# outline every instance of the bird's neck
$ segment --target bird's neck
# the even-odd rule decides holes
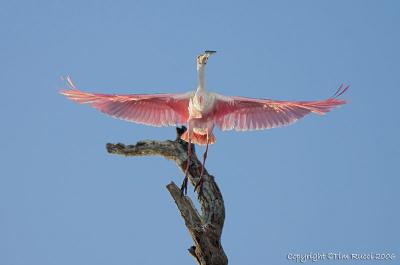
[[[205,92],[206,88],[205,87],[205,66],[203,65],[199,65],[197,66],[198,78],[198,85],[197,92]]]

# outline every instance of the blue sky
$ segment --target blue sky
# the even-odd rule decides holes
[[[216,178],[226,202],[226,221],[222,242],[231,264],[295,264],[286,258],[288,253],[330,252],[353,253],[396,253],[397,259],[384,264],[396,264],[400,257],[399,203],[400,122],[398,107],[400,70],[400,5],[398,1],[84,1],[4,1],[0,10],[0,65],[2,126],[0,132],[0,265],[195,264],[186,250],[192,243],[181,218],[165,187],[172,180],[180,184],[183,177],[174,164],[161,158],[126,158],[106,154],[106,142],[134,143],[143,139],[174,139],[174,128],[152,128],[109,118],[88,107],[74,104],[57,93],[64,85],[59,76],[70,74],[81,90],[108,93],[188,92],[196,87],[195,56],[206,49],[219,51],[207,64],[206,80],[208,88],[222,94],[290,100],[307,100],[328,98],[342,82],[350,84],[351,88],[343,97],[350,103],[322,117],[312,115],[289,127],[246,133],[216,131],[217,143],[209,148],[208,169]],[[373,262],[338,262],[328,264],[369,264]]]

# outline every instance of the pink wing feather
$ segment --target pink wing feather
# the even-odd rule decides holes
[[[293,123],[311,112],[322,115],[328,112],[335,107],[346,103],[344,100],[336,99],[341,95],[350,87],[341,85],[335,94],[329,99],[321,101],[305,101],[301,102],[283,101],[276,101],[268,99],[256,99],[241,97],[231,97],[217,96],[214,115],[214,123],[222,130],[230,130],[234,129],[238,131],[255,130],[267,129],[287,125]]]
[[[188,118],[188,106],[191,93],[173,94],[142,94],[118,95],[91,93],[82,92],[77,89],[70,78],[68,76],[67,82],[71,89],[67,90],[62,90],[60,93],[66,96],[70,99],[81,104],[88,104],[100,111],[113,117],[133,122],[154,126],[173,126],[186,123]]]

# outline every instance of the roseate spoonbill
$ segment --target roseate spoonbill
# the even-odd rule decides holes
[[[133,94],[125,95],[90,93],[79,91],[70,78],[66,78],[70,89],[59,92],[77,103],[85,103],[112,117],[153,126],[166,126],[187,125],[187,131],[180,137],[188,143],[188,160],[184,180],[181,187],[182,193],[187,193],[188,170],[191,156],[191,144],[206,145],[202,165],[200,179],[195,188],[200,187],[203,181],[204,167],[208,151],[208,145],[217,142],[212,130],[216,126],[222,130],[233,130],[242,131],[267,129],[290,124],[310,113],[315,113],[321,115],[327,113],[334,107],[345,104],[344,100],[338,99],[349,87],[341,85],[333,96],[325,100],[317,101],[279,101],[275,100],[225,96],[207,91],[205,85],[205,66],[209,58],[216,51],[206,51],[197,57],[198,87],[195,91],[173,94]]]

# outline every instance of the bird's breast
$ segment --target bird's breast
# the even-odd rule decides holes
[[[191,99],[189,103],[189,113],[191,117],[197,118],[201,118],[212,110],[214,106],[215,98],[213,95],[208,94],[204,94],[196,95],[192,98]]]

